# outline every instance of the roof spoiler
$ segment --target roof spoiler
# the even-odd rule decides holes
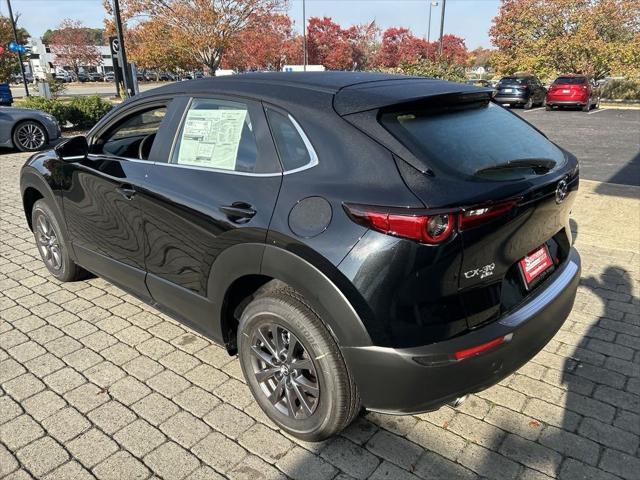
[[[343,116],[366,111],[394,108],[410,105],[422,104],[471,102],[491,99],[492,89],[475,87],[475,86],[435,79],[419,78],[408,78],[400,80],[393,80],[355,85],[341,89],[334,96],[334,109],[339,115]]]

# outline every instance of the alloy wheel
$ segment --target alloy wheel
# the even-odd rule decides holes
[[[59,243],[58,236],[48,218],[43,213],[37,216],[36,225],[36,236],[38,248],[46,265],[54,271],[62,269],[62,251]]]
[[[41,127],[34,123],[26,123],[18,127],[16,134],[16,138],[19,146],[27,150],[36,150],[45,145],[45,133]]]
[[[252,335],[251,344],[251,362],[255,378],[261,389],[273,406],[281,413],[294,419],[304,419],[310,417],[316,410],[320,396],[320,388],[313,361],[305,348],[295,335],[282,326],[274,323],[263,324],[256,328]]]

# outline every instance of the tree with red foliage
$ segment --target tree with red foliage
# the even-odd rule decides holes
[[[302,62],[303,53],[302,46],[293,33],[292,22],[288,15],[269,13],[251,22],[252,26],[240,32],[223,59],[223,67],[239,71],[268,69],[269,70],[280,70],[286,64]]]
[[[313,17],[309,19],[307,30],[307,45],[309,61],[310,64],[320,64],[331,70],[351,70],[353,67],[351,46],[348,37],[343,29],[329,17],[317,18],[319,17]]]
[[[65,19],[51,36],[49,47],[52,53],[56,54],[57,63],[71,67],[78,75],[80,67],[97,66],[101,60],[101,56],[99,51],[96,47],[89,31],[80,21],[69,19]]]
[[[423,58],[428,58],[431,49],[429,43],[424,40],[414,36],[410,30],[406,28],[401,28],[393,27],[384,31],[376,63],[383,67],[392,68],[404,63],[413,63]]]
[[[466,62],[468,54],[464,39],[452,34],[445,34],[442,39],[443,51],[442,55],[444,60],[449,63],[460,65],[464,64]],[[437,49],[439,45],[439,40],[438,42],[434,42]]]
[[[379,46],[379,36],[380,30],[374,21],[367,24],[354,25],[343,31],[351,46],[351,59],[354,70],[364,70],[370,67],[374,66],[375,59]]]

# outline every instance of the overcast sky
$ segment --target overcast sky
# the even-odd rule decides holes
[[[375,20],[382,29],[393,26],[402,26],[410,28],[416,35],[426,37],[428,20],[429,0],[306,0],[307,17],[316,16],[328,16],[344,26]],[[89,27],[102,27],[105,13],[100,0],[11,0],[14,13],[20,13],[19,25],[26,28],[32,36],[39,36],[49,28],[54,28],[65,18],[79,19]],[[500,4],[500,0],[447,0],[445,28],[445,33],[452,33],[464,38],[469,49],[480,46],[489,47],[488,30]],[[302,23],[302,0],[289,0],[289,14],[295,22],[299,31]],[[442,0],[437,7],[432,7],[432,18],[431,37],[432,41],[438,34]],[[7,15],[6,0],[0,0],[0,14]]]

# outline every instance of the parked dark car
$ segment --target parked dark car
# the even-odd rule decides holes
[[[555,107],[580,107],[583,111],[588,112],[593,108],[598,108],[600,100],[600,88],[591,80],[587,76],[581,75],[565,75],[557,78],[550,87],[546,96],[546,109],[550,110]]]
[[[503,77],[496,87],[496,91],[494,97],[495,101],[502,104],[507,104],[510,106],[522,106],[526,109],[530,109],[535,106],[544,104],[546,94],[546,90],[538,78],[532,75],[513,75]]]
[[[114,72],[107,72],[104,77],[104,81],[107,82],[114,82],[115,80],[115,76]]]
[[[0,83],[0,106],[11,106],[13,102],[13,98],[9,83]]]
[[[174,83],[136,96],[108,114],[84,137],[76,137],[28,160],[21,172],[21,190],[27,219],[47,268],[59,281],[73,281],[92,271],[178,319],[238,355],[246,380],[259,405],[278,426],[300,438],[317,442],[341,430],[364,408],[401,415],[432,410],[495,384],[527,362],[553,337],[571,311],[580,275],[580,257],[572,245],[569,215],[579,185],[577,160],[524,121],[491,101],[491,91],[457,83],[372,73],[323,72],[319,73],[261,73]]]
[[[59,125],[55,117],[43,111],[32,109],[9,107],[0,107],[0,147],[12,148],[16,148],[21,151],[36,151],[45,148],[50,142],[59,138],[61,133]]]
[[[92,72],[88,74],[90,82],[103,82],[104,80],[104,74],[100,72]]]
[[[82,82],[83,83],[91,81],[90,75],[84,72],[78,72],[76,76],[76,81]]]

